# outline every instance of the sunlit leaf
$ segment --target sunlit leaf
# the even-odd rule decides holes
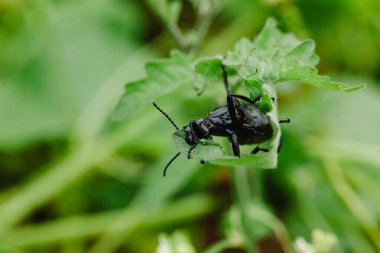
[[[263,95],[263,88],[262,83],[257,80],[253,80],[249,79],[244,81],[244,84],[246,88],[249,92],[251,98],[254,99],[255,99]]]
[[[366,85],[361,85],[350,88],[346,85],[342,83],[336,82],[331,81],[328,76],[322,76],[318,75],[316,68],[305,66],[301,67],[295,62],[289,62],[288,65],[282,65],[283,69],[281,69],[280,73],[280,77],[279,81],[298,81],[313,85],[317,87],[324,88],[339,90],[343,91],[348,92],[354,91],[364,87]]]
[[[298,39],[292,34],[283,33],[277,27],[277,23],[274,19],[269,18],[260,34],[259,34],[253,42],[245,38],[241,39],[236,45],[234,50],[227,53],[226,57],[223,61],[224,65],[237,68],[240,77],[250,79],[254,79],[263,83],[268,82],[277,83],[285,81],[290,81],[303,82],[314,86],[345,91],[353,91],[362,88],[363,84],[349,89],[345,84],[331,81],[328,77],[323,76],[319,76],[316,68],[319,58],[315,52],[315,45],[314,41],[309,39],[302,41]]]
[[[201,94],[207,86],[216,82],[220,80],[222,76],[221,63],[221,59],[217,58],[211,58],[207,59],[200,59],[195,66],[195,72],[194,81],[193,85],[197,93],[197,94]]]
[[[147,104],[152,102],[156,98],[162,95],[173,91],[182,85],[191,83],[193,79],[193,68],[194,58],[178,51],[174,50],[171,54],[170,58],[162,59],[148,63],[146,66],[147,77],[145,79],[130,83],[126,85],[125,91],[118,104],[114,112],[113,117],[116,120],[126,119],[139,111]]]

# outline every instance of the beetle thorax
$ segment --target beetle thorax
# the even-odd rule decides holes
[[[199,141],[201,139],[208,139],[211,137],[210,134],[210,129],[212,125],[207,118],[200,118],[190,122],[189,125],[188,125],[183,128],[185,132],[186,136],[185,137],[186,142],[190,145],[196,145]]]

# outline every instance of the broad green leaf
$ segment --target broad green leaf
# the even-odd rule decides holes
[[[237,42],[235,46],[233,51],[229,51],[226,56],[223,62],[225,65],[234,66],[239,66],[244,64],[247,59],[248,56],[251,55],[254,49],[254,45],[253,45],[252,41],[246,38],[242,38],[239,42]]]
[[[258,36],[256,37],[255,42],[255,49],[259,51],[262,51],[273,50],[273,48],[277,46],[279,41],[282,36],[281,32],[277,29],[277,23],[273,18],[269,18],[266,22],[265,26],[264,27]]]
[[[315,44],[313,40],[306,40],[294,48],[285,56],[287,61],[295,60],[299,62],[302,62],[302,65],[314,67],[319,61],[319,57],[315,54]]]
[[[216,82],[220,80],[222,76],[221,63],[221,59],[217,58],[211,58],[207,59],[200,59],[195,66],[195,73],[193,86],[199,96],[206,88],[207,86]]]
[[[205,161],[216,165],[236,167],[241,167],[241,166],[258,168],[263,169],[272,169],[276,168],[277,164],[277,160],[273,159],[273,155],[272,150],[268,153],[259,152],[259,153],[255,155],[249,154],[242,154],[240,158],[230,155],[224,154],[220,145],[214,142],[210,141],[201,141],[193,151],[191,155],[191,158]],[[184,139],[184,132],[181,130],[173,134],[173,138],[178,149],[183,155],[187,156],[187,153],[190,147]],[[277,154],[277,148],[275,152]]]
[[[249,92],[251,98],[254,99],[255,99],[263,95],[263,88],[262,83],[257,80],[253,80],[249,79],[248,80],[244,80],[244,85]]]
[[[163,59],[148,63],[146,66],[147,77],[145,79],[130,83],[126,85],[125,91],[118,104],[114,112],[113,117],[116,120],[126,119],[139,111],[147,104],[153,101],[153,100],[161,95],[171,92],[182,85],[191,83],[193,79],[193,69],[194,57],[185,54],[175,50],[173,50],[169,58]]]
[[[366,85],[361,85],[354,87],[350,88],[346,85],[342,83],[336,82],[331,81],[328,76],[322,76],[318,75],[316,68],[305,66],[301,67],[300,68],[296,62],[291,62],[280,71],[280,77],[279,81],[298,81],[307,83],[317,87],[332,89],[348,92],[354,91],[360,89]]]
[[[341,83],[333,82],[328,78],[323,76],[319,76],[315,67],[319,60],[315,52],[315,45],[314,41],[309,39],[302,41],[298,39],[292,34],[283,33],[277,27],[275,19],[269,18],[266,23],[263,29],[253,42],[245,38],[240,40],[236,45],[234,50],[229,52],[223,62],[227,66],[237,69],[239,76],[244,79],[253,79],[262,82],[278,83],[285,81],[291,81],[304,82],[315,86],[320,87],[345,91],[351,91],[359,89],[363,87],[363,85],[351,88]]]

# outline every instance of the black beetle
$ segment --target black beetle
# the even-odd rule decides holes
[[[191,153],[197,145],[201,139],[212,139],[212,136],[219,136],[228,137],[232,145],[233,152],[235,156],[240,157],[240,153],[239,144],[258,144],[263,142],[272,138],[273,134],[273,130],[269,116],[262,112],[256,105],[261,97],[254,100],[248,97],[240,95],[232,94],[228,87],[227,73],[223,64],[221,64],[223,80],[227,96],[227,105],[219,107],[210,112],[207,117],[193,120],[186,126],[182,127],[185,132],[185,140],[190,147],[187,154],[188,160],[191,156]],[[167,114],[154,103],[153,104],[172,124],[179,132],[180,130]],[[179,156],[180,151],[169,161],[164,170],[164,177],[166,174],[166,170],[175,159]],[[260,151],[269,152],[269,149],[260,148],[258,145],[251,153],[255,154]],[[280,121],[280,123],[289,123],[290,119]]]

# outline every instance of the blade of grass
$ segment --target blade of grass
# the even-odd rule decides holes
[[[157,113],[151,111],[144,117],[140,117],[134,121],[126,123],[123,127],[102,139],[95,140],[94,143],[90,143],[86,145],[82,145],[72,150],[63,158],[58,162],[48,167],[44,173],[32,181],[26,183],[16,191],[0,205],[0,235],[12,226],[21,220],[36,208],[40,206],[66,188],[70,184],[77,180],[92,168],[93,165],[99,163],[109,156],[116,150],[130,139],[143,131],[150,124],[159,118]]]
[[[194,162],[186,161],[177,175],[172,174],[166,178],[162,178],[162,169],[167,160],[165,156],[165,159],[161,159],[156,165],[151,168],[147,177],[148,182],[144,185],[136,198],[135,204],[140,206],[140,211],[138,215],[134,220],[130,226],[125,226],[124,221],[128,218],[122,213],[106,228],[94,245],[89,251],[91,253],[102,253],[113,252],[124,242],[126,235],[131,230],[138,224],[138,220],[144,219],[150,215],[155,213],[163,206],[164,206],[170,196],[180,188],[183,187],[196,171],[199,164]],[[125,208],[125,213],[128,214],[130,208],[129,206]]]
[[[330,182],[338,195],[348,208],[353,215],[358,221],[372,242],[377,251],[380,251],[380,230],[377,223],[376,218],[372,216],[372,215],[356,193],[344,178],[344,171],[340,163],[335,158],[331,157],[323,157],[322,160],[327,175]]]
[[[123,236],[136,229],[136,231],[146,229],[150,229],[154,228],[196,219],[216,210],[217,206],[215,199],[204,194],[198,194],[187,197],[164,206],[155,212],[147,216],[142,219],[140,214],[144,212],[137,204],[131,208],[122,210],[110,211],[92,215],[87,215],[65,218],[53,221],[47,222],[41,225],[29,225],[11,230],[0,239],[2,245],[10,245],[23,248],[28,247],[37,247],[54,243],[76,239],[87,239],[99,235],[105,230],[117,219],[122,216],[125,218],[119,227],[114,232],[123,232]]]
[[[252,200],[251,196],[251,192],[248,179],[247,180],[248,169],[242,167],[238,168],[232,168],[232,175],[233,175],[235,191],[240,213],[240,217],[242,222],[243,232],[242,230],[245,240],[245,245],[247,248],[247,252],[252,253],[258,252],[254,243],[254,236],[250,232],[249,225],[249,219],[247,211],[248,211],[248,206]]]

